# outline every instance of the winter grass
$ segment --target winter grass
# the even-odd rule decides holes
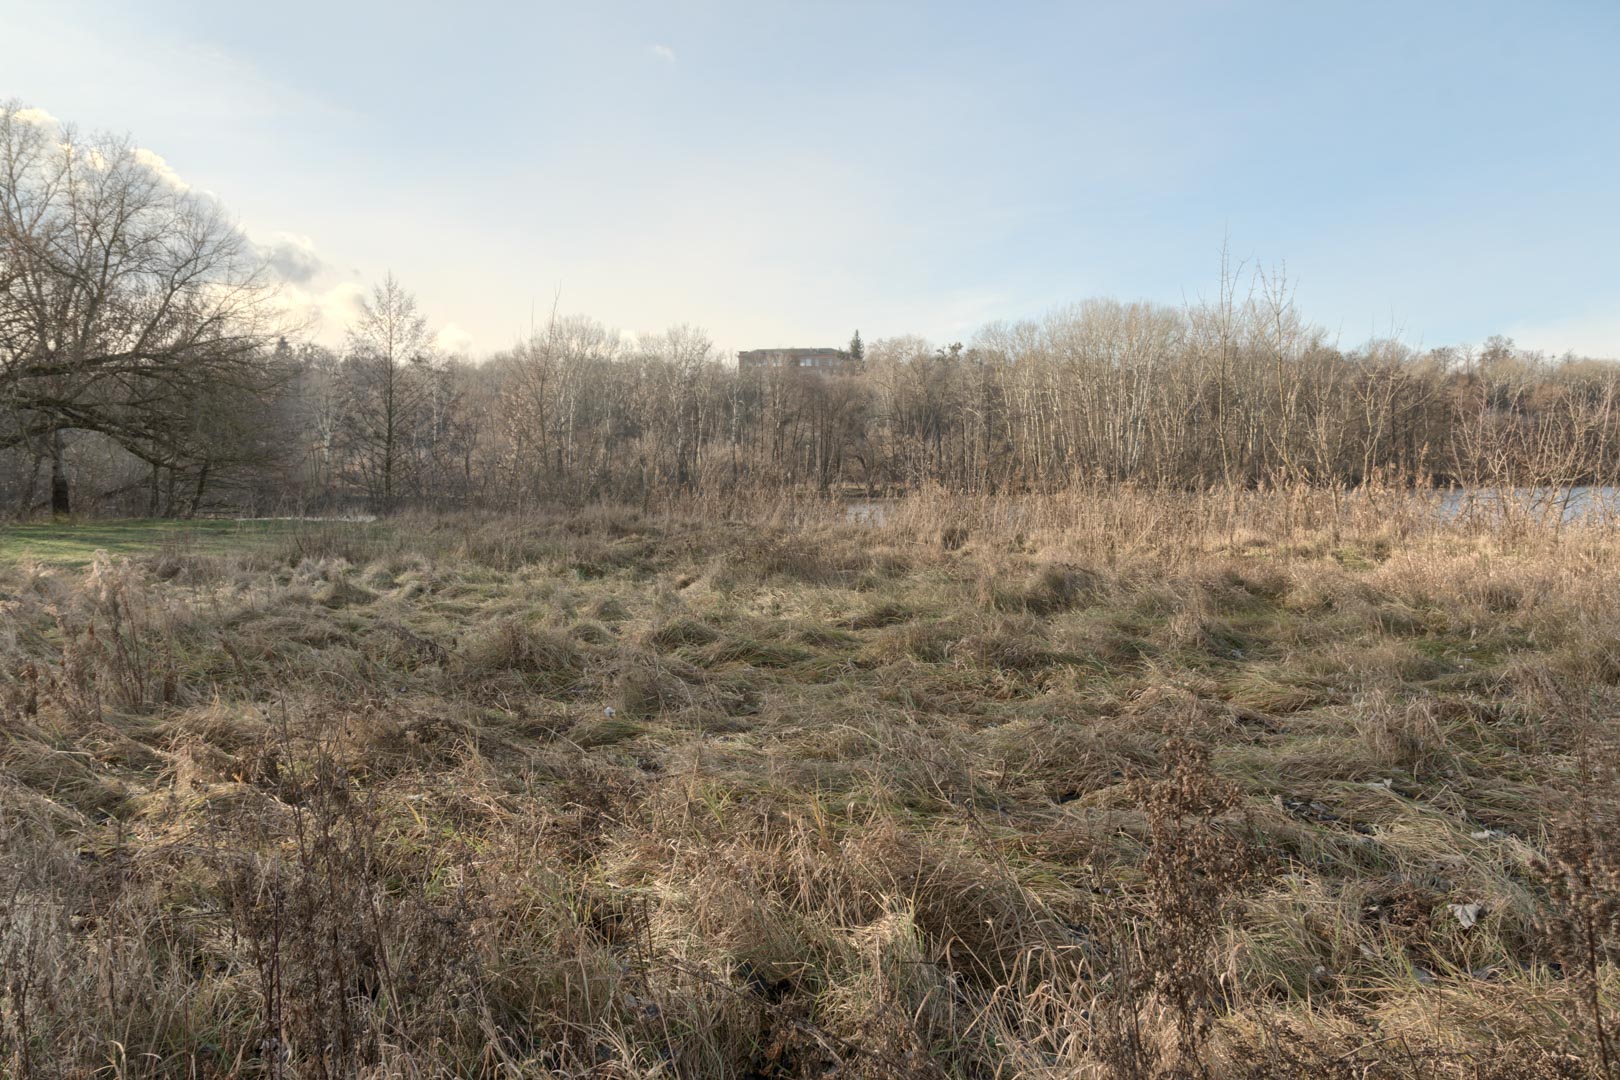
[[[270,531],[208,523],[183,544],[147,522],[35,535],[0,567],[0,1063],[16,1076],[795,1076],[1601,1076],[1609,1066],[1620,889],[1610,748],[1620,699],[1619,551],[1601,528],[1437,520],[1417,506],[1352,506],[1294,493],[1149,499],[1122,493],[1108,499],[974,500],[922,494],[863,524],[820,502],[280,525]]]

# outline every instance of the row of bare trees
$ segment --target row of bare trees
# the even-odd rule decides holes
[[[1494,338],[1481,348],[1417,350],[1389,338],[1346,349],[1301,317],[1285,275],[1223,267],[1215,296],[1181,307],[1094,299],[1029,322],[989,325],[968,343],[939,348],[910,336],[870,342],[851,371],[739,370],[693,327],[632,339],[587,318],[555,316],[519,344],[479,365],[442,354],[411,293],[391,275],[370,292],[338,349],[310,343],[291,322],[262,256],[210,198],[192,193],[125,140],[78,137],[13,105],[0,108],[0,496],[17,516],[70,511],[187,515],[215,508],[266,512],[543,503],[799,488],[890,493],[929,483],[964,492],[1046,491],[1102,482],[1177,487],[1450,483],[1478,488],[1610,484],[1620,480],[1620,365],[1568,357],[1553,361]]]
[[[1455,484],[1478,488],[1551,487],[1620,482],[1620,365],[1568,358],[1552,361],[1494,338],[1483,348],[1418,351],[1388,339],[1343,351],[1288,310],[1249,302],[1227,323],[1211,311],[1094,300],[1030,324],[988,326],[971,345],[934,348],[914,337],[874,341],[861,368],[849,375],[774,369],[743,372],[723,360],[700,332],[684,327],[633,343],[588,318],[557,318],[514,348],[479,366],[456,363],[404,367],[392,483],[387,478],[387,406],[354,341],[347,357],[308,348],[304,372],[328,380],[320,394],[302,394],[307,475],[286,494],[331,505],[429,503],[522,505],[788,488],[889,494],[929,482],[962,492],[1048,491],[1097,482],[1195,488],[1262,485]]]

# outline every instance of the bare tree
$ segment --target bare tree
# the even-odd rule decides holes
[[[374,505],[383,510],[393,510],[406,457],[405,437],[420,420],[419,413],[430,401],[436,356],[425,318],[419,313],[415,299],[390,272],[362,303],[359,315],[349,333],[346,366],[348,395],[346,418],[355,461]]]
[[[153,465],[171,466],[185,457],[187,446],[174,440],[173,407],[205,387],[232,386],[250,394],[266,381],[265,350],[275,328],[260,259],[253,247],[211,199],[192,193],[127,140],[103,136],[85,138],[12,101],[0,106],[0,406],[5,418],[0,447],[23,446],[53,461],[52,509],[61,514],[71,509],[63,434],[75,430],[99,432]]]

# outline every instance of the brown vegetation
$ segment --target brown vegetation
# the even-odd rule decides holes
[[[76,571],[36,564],[0,570],[0,1071],[19,1076],[1145,1077],[1149,1076],[1540,1077],[1613,1074],[1617,886],[1611,747],[1620,683],[1614,540],[1594,527],[1479,529],[1394,495],[1346,503],[1325,492],[1141,498],[1117,491],[1024,500],[919,496],[887,506],[880,523],[850,523],[836,504],[409,520],[370,530],[314,524],[231,557],[165,549]]]

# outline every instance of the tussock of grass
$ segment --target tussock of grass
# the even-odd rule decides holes
[[[645,640],[649,646],[662,651],[669,651],[685,646],[699,646],[708,645],[720,639],[722,633],[719,629],[695,618],[684,616],[671,619],[656,626],[646,635]]]
[[[902,604],[892,600],[877,603],[858,613],[850,619],[848,624],[851,629],[860,631],[884,628],[910,622],[916,618],[917,614]]]
[[[761,668],[789,668],[810,658],[809,651],[777,642],[741,637],[728,637],[710,644],[702,653],[702,662],[706,665],[744,664]]]
[[[951,649],[962,636],[960,628],[952,624],[937,623],[908,623],[888,626],[872,635],[865,650],[868,656],[880,662],[909,658],[932,664],[941,664],[949,659]]]
[[[461,647],[459,657],[464,671],[473,676],[503,672],[515,672],[563,680],[582,667],[578,646],[564,634],[535,627],[516,617],[507,617],[472,633]]]

